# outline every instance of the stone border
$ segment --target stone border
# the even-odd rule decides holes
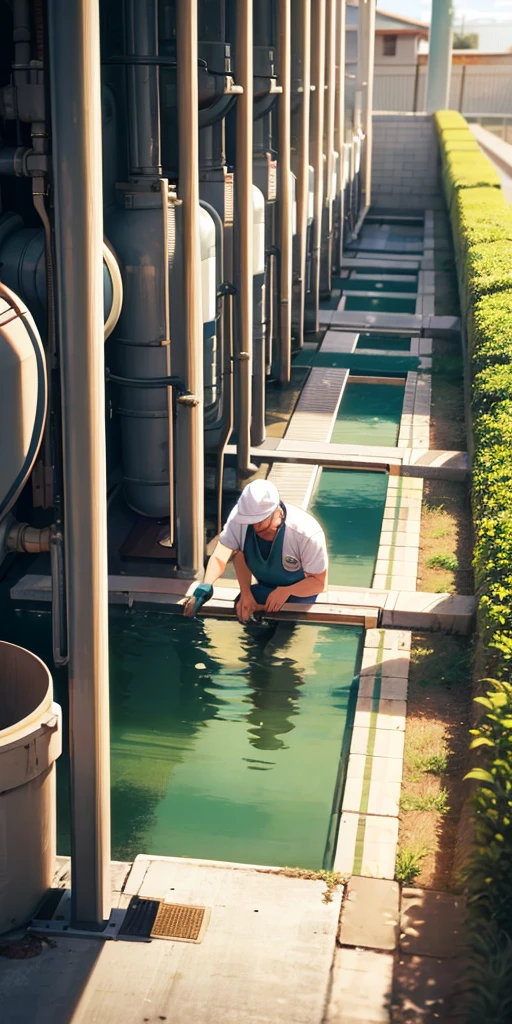
[[[359,686],[333,870],[345,874],[394,879],[398,832],[398,820],[402,774],[411,640],[411,632],[372,629],[366,632],[359,681]]]
[[[421,523],[421,512],[423,493],[423,480],[419,478],[407,478],[399,476],[389,476],[387,494],[372,587],[404,591],[416,591]]]
[[[407,375],[402,413],[397,444],[398,448],[429,449],[430,439],[430,420],[432,385],[431,375],[410,371]]]

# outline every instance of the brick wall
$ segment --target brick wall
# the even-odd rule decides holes
[[[437,138],[432,118],[425,114],[373,114],[372,208],[400,210],[443,209],[443,202],[439,185],[439,158]]]

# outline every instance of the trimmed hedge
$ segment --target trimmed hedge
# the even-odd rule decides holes
[[[512,687],[510,680],[512,665],[512,212],[497,184],[498,176],[485,157],[474,153],[466,136],[467,151],[455,154],[452,147],[464,143],[464,118],[453,112],[441,112],[435,117],[442,156],[443,180],[454,241],[462,311],[466,326],[472,390],[473,457],[472,498],[475,539],[474,566],[479,598],[477,636],[480,654],[498,677],[485,696],[476,699],[487,710],[470,746],[486,753],[485,767],[476,767],[467,776],[481,782],[472,798],[475,824],[475,845],[465,873],[471,913],[470,933],[473,965],[467,1024],[480,1024],[484,1021],[505,1024],[512,1019],[510,980],[512,959]]]

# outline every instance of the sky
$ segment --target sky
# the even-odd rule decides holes
[[[480,38],[479,49],[505,50],[512,46],[512,0],[454,0],[454,27],[459,30],[463,21],[465,32],[478,31]],[[387,11],[426,21],[430,21],[431,0],[377,0],[377,7]]]

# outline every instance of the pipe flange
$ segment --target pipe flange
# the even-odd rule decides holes
[[[198,396],[191,394],[185,395],[180,395],[177,400],[178,403],[187,407],[197,407],[202,402]]]

